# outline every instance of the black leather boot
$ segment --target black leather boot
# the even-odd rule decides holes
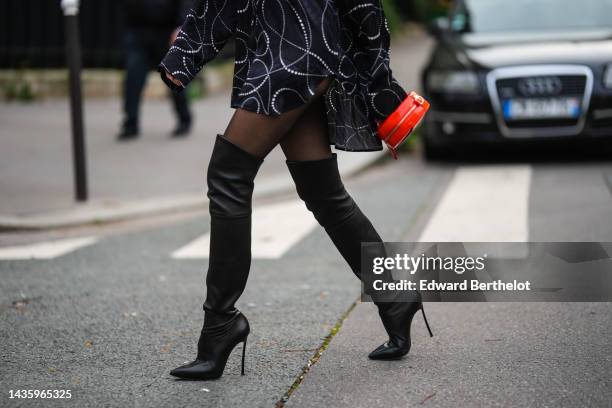
[[[319,223],[325,230],[355,275],[365,283],[366,288],[371,286],[367,284],[369,277],[361,275],[361,242],[383,242],[369,220],[361,211],[344,187],[339,173],[336,153],[329,158],[311,161],[287,161],[288,168],[295,183],[299,197],[305,202],[307,208],[312,212]],[[384,326],[389,336],[389,340],[377,348],[368,356],[372,359],[397,359],[408,353],[411,345],[410,336],[410,327],[413,316],[422,306],[420,294],[415,291],[403,294],[391,301],[387,298],[383,301],[373,298]]]
[[[412,319],[417,312],[421,310],[429,335],[433,336],[424,311],[420,293],[417,291],[405,291],[405,293],[398,294],[395,301],[375,302],[378,307],[379,315],[384,326],[389,336],[389,340],[378,347],[370,353],[368,357],[375,360],[392,360],[401,358],[409,352],[411,347],[411,338],[410,334]]]
[[[205,312],[204,324],[198,343],[198,351],[196,360],[171,371],[171,375],[186,379],[208,380],[220,377],[230,354],[236,345],[243,342],[242,367],[242,374],[244,374],[244,356],[247,337],[250,331],[249,325],[245,316],[235,308],[235,304],[245,288],[251,264],[251,203],[255,177],[263,160],[248,153],[226,139],[221,134],[217,136],[207,175],[209,207],[211,221],[209,266],[206,278],[207,294],[203,307]]]

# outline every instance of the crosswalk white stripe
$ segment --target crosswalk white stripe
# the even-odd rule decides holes
[[[252,258],[275,259],[279,258],[296,243],[309,233],[318,223],[300,200],[294,200],[257,207],[253,210],[252,239]],[[209,254],[210,234],[206,233],[185,246],[173,252],[171,256],[176,259],[188,259],[207,258]]]
[[[509,165],[507,166],[471,166],[459,167],[441,200],[438,204],[419,238],[419,242],[526,242],[528,238],[528,205],[531,175],[531,167],[527,165]]]
[[[0,248],[0,260],[18,260],[41,259],[53,259],[79,249],[93,244],[98,241],[96,237],[82,237],[78,238],[74,238],[57,240],[17,246],[3,247]]]

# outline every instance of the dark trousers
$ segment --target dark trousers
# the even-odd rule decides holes
[[[124,83],[124,110],[125,118],[124,127],[137,130],[139,126],[139,108],[142,94],[148,74],[151,70],[156,68],[158,64],[163,58],[169,46],[169,39],[171,31],[162,29],[133,28],[126,31],[125,39],[126,73]],[[170,92],[175,112],[180,123],[191,123],[191,116],[185,91],[178,93]]]

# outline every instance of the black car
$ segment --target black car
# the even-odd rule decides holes
[[[449,155],[456,148],[500,143],[515,144],[530,140],[577,140],[596,139],[612,144],[612,0],[462,0],[456,2],[448,18],[438,19],[432,29],[437,41],[422,77],[425,96],[433,105],[425,121],[423,135],[426,158],[440,158]]]

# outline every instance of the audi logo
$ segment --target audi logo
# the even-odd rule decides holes
[[[518,83],[518,87],[521,93],[525,96],[534,96],[557,95],[561,93],[563,87],[561,79],[558,77],[552,76],[550,77],[533,77],[520,79]]]

